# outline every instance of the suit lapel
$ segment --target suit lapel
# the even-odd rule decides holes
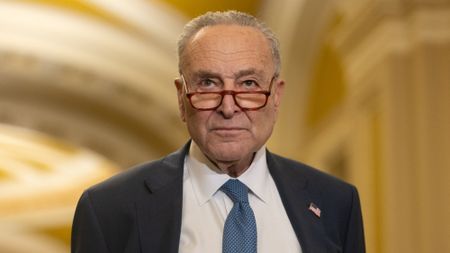
[[[182,207],[182,202],[183,194],[182,190],[184,158],[189,146],[189,143],[179,151],[167,157],[151,168],[149,168],[148,176],[145,179],[145,183],[148,189],[148,193],[136,202],[136,208],[142,252],[163,252],[174,253],[178,252],[181,227]]]
[[[327,252],[327,239],[321,219],[314,214],[309,208],[310,204],[313,203],[320,207],[320,197],[318,193],[314,193],[308,186],[308,180],[300,170],[288,167],[288,164],[282,164],[280,159],[268,152],[267,153],[267,159],[269,170],[274,180],[278,190],[287,214],[290,220],[302,249],[303,253],[322,253]]]

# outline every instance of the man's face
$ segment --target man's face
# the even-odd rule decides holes
[[[265,37],[255,28],[232,25],[218,25],[204,28],[197,33],[186,46],[183,57],[182,73],[187,85],[188,92],[193,92],[199,83],[219,85],[222,90],[239,90],[248,85],[257,85],[262,90],[268,90],[273,77],[275,68],[269,43]],[[206,156],[214,162],[230,164],[246,162],[251,162],[254,153],[263,146],[271,134],[275,122],[284,82],[276,78],[273,81],[273,85],[266,107],[253,111],[243,110],[237,106],[231,95],[225,95],[220,106],[215,110],[200,111],[193,108],[186,97],[182,79],[177,79],[175,83],[177,88],[180,112],[182,120],[186,122],[190,134],[192,138]]]

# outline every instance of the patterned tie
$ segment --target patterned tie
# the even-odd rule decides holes
[[[248,201],[248,188],[238,180],[234,179],[230,179],[219,189],[224,192],[234,203],[233,207],[227,217],[224,225],[223,242],[223,253],[257,253],[257,234],[255,217]]]

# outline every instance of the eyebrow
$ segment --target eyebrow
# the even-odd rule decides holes
[[[250,69],[246,69],[238,71],[234,76],[236,79],[244,76],[253,75],[255,74],[261,77],[265,73],[261,70],[258,70],[254,68],[248,68]]]
[[[195,72],[191,75],[194,77],[198,78],[198,77],[202,78],[207,77],[220,77],[220,74],[216,72],[207,70],[200,70]]]
[[[233,77],[236,79],[246,76],[255,74],[259,76],[264,76],[264,72],[262,70],[258,70],[254,68],[248,68],[250,69],[246,69],[238,71],[238,72],[233,74]],[[218,78],[221,77],[221,74],[217,72],[209,70],[200,70],[195,72],[191,75],[198,78],[198,77],[202,78],[209,77],[214,77]]]

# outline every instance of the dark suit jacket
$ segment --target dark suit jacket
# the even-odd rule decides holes
[[[189,143],[180,150],[162,159],[138,166],[111,178],[85,191],[79,201],[73,222],[72,237],[72,252],[83,253],[178,253],[181,226],[182,208],[182,186],[184,158],[189,148]],[[270,172],[276,184],[286,211],[304,253],[321,253],[330,252],[361,253],[365,252],[363,229],[359,199],[355,187],[300,163],[267,152],[267,161]],[[321,209],[320,218],[308,209],[311,202]]]

